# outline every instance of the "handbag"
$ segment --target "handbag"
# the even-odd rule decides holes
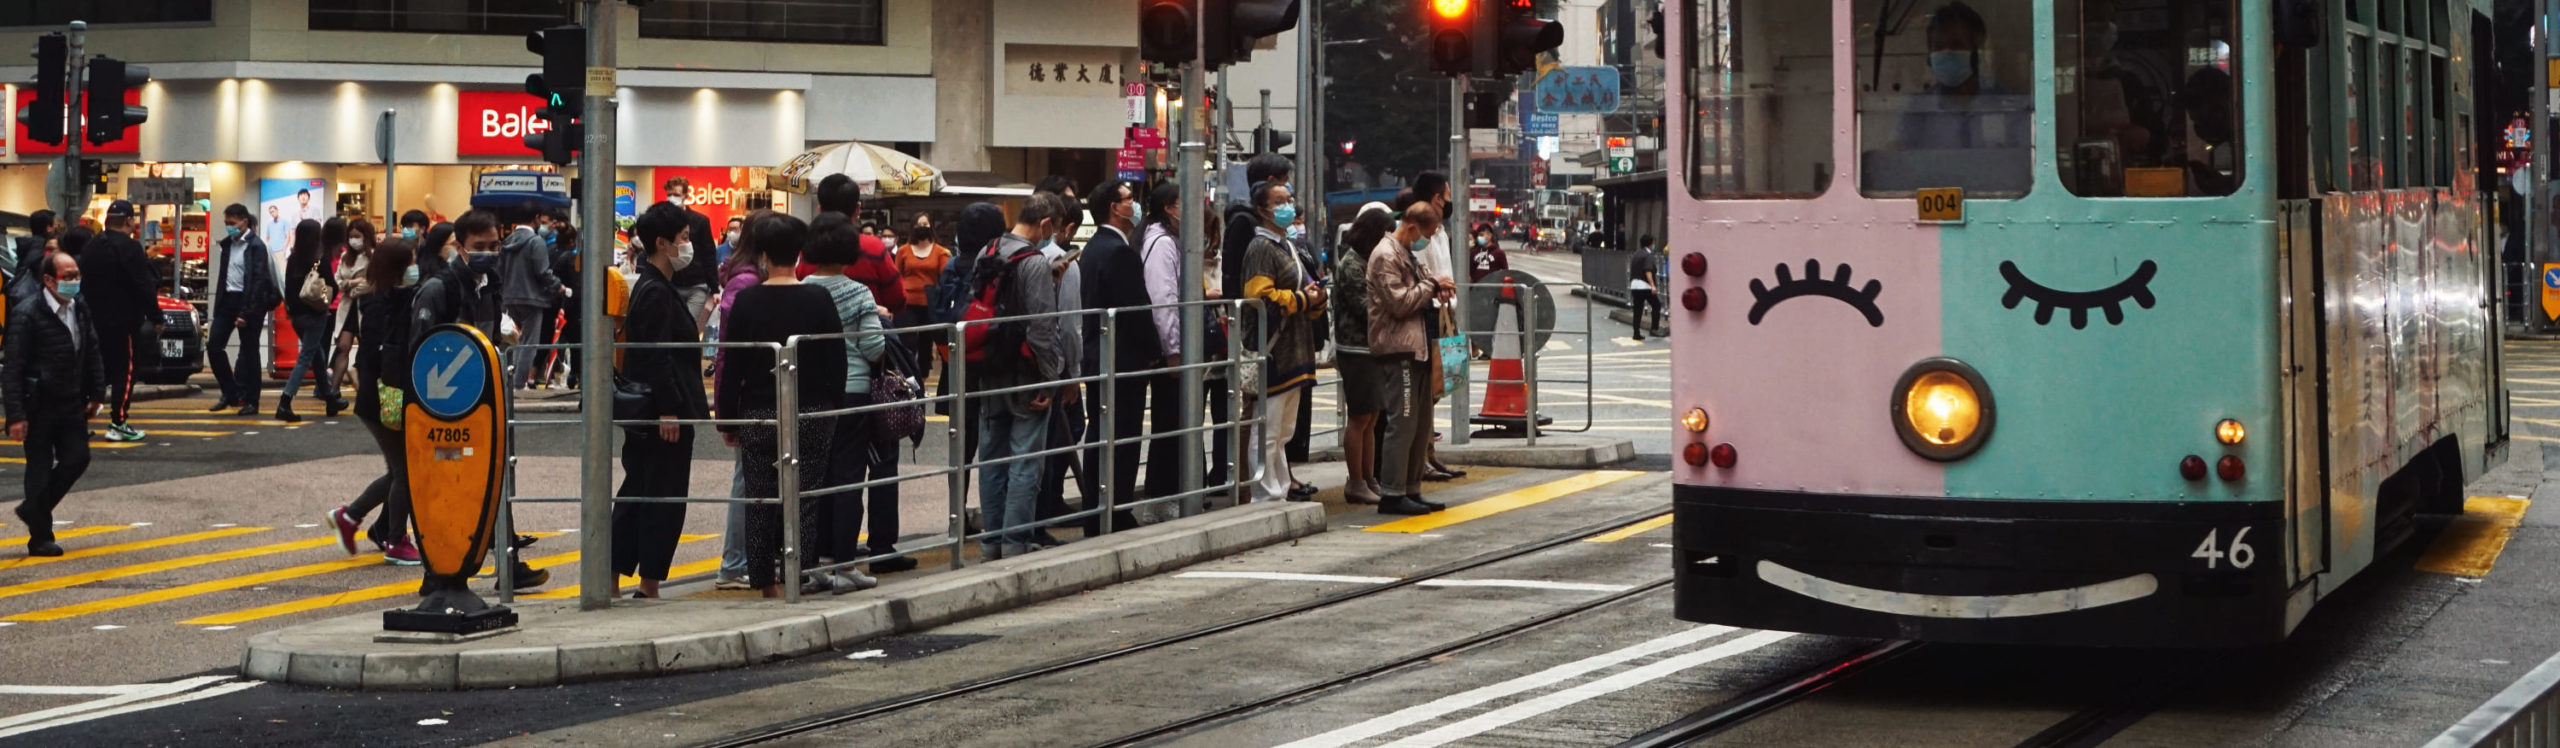
[[[1466,338],[1459,330],[1449,309],[1444,306],[1440,312],[1440,329],[1444,334],[1436,343],[1440,368],[1438,389],[1445,391],[1446,381],[1462,378],[1469,361],[1469,351]]]
[[[870,412],[874,419],[872,430],[876,443],[893,449],[898,440],[912,440],[920,445],[925,429],[925,412],[921,402],[922,390],[920,383],[908,373],[917,369],[912,354],[901,341],[893,336],[886,339],[883,352],[873,371],[870,396],[873,404],[903,402],[909,405]]]
[[[298,290],[299,299],[306,305],[314,307],[326,307],[332,298],[332,290],[325,278],[319,263],[315,263],[302,280]]]
[[[611,418],[616,421],[639,421],[655,418],[648,409],[653,389],[647,384],[627,379],[616,371],[611,394]]]
[[[387,429],[395,431],[403,431],[404,413],[404,392],[399,388],[386,383],[377,383],[377,392],[379,403],[378,421]]]

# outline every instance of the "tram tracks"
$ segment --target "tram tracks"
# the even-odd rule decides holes
[[[708,748],[755,745],[814,733],[953,700],[1002,687],[1058,675],[1207,637],[1296,617],[1419,584],[1424,581],[1470,571],[1557,548],[1665,516],[1668,509],[1636,513],[1534,541],[1473,556],[1396,579],[1335,593],[1271,611],[1236,618],[1102,651],[1073,656],[929,690],[874,701],[839,710],[767,726],[699,744]],[[1188,718],[1108,741],[1103,745],[1120,745],[1174,734],[1300,699],[1440,656],[1528,632],[1571,617],[1667,587],[1671,579],[1666,577],[1609,595],[1547,612],[1515,623],[1376,666],[1269,697]]]

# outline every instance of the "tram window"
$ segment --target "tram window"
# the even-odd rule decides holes
[[[1961,186],[1971,196],[1996,198],[2024,196],[2032,183],[2033,47],[2033,2],[2023,0],[1854,0],[1851,8],[1857,20],[1855,82],[1862,194],[1873,197],[1904,197],[1924,188]]]
[[[2056,7],[2057,51],[2071,60],[2057,71],[2055,126],[2058,132],[2060,181],[2076,195],[2091,197],[2177,197],[2230,195],[2242,181],[2239,93],[2236,76],[2237,4],[2223,0],[2170,0],[2160,3],[2125,0],[2085,0]]]
[[[1831,4],[1793,0],[1701,0],[1691,5],[1687,82],[1694,111],[1690,135],[1689,184],[1695,198],[1776,199],[1816,197],[1828,188],[1832,172],[1832,58],[1829,41]]]

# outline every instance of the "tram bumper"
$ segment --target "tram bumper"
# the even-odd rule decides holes
[[[2288,631],[2281,504],[2274,502],[2039,501],[1817,494],[1675,485],[1676,616],[1687,621],[1845,636],[1956,642],[2085,646],[2182,647],[2242,646],[2280,641]]]

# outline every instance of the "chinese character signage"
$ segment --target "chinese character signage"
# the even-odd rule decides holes
[[[1617,111],[1619,103],[1620,79],[1618,70],[1608,67],[1558,67],[1550,70],[1538,79],[1531,92],[1537,113],[1611,113]]]
[[[1005,67],[1001,74],[1007,95],[1101,97],[1124,96],[1125,86],[1135,66],[1130,63],[1129,49],[1124,47],[1009,44],[1005,46]]]

